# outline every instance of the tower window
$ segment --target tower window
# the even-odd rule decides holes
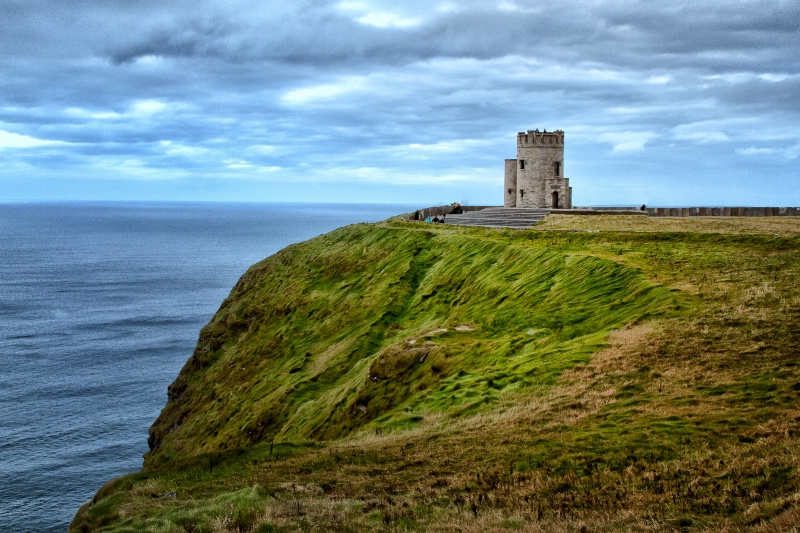
[[[525,160],[520,160],[520,169],[524,169],[525,167]]]
[[[521,198],[524,197],[524,190],[522,189],[520,189],[520,196]]]
[[[508,190],[508,194],[512,194],[513,193],[513,189],[509,188]]]
[[[555,162],[554,165],[554,174],[555,176],[559,176],[560,174],[560,162]]]

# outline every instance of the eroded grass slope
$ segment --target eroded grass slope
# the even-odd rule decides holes
[[[196,351],[169,390],[169,402],[150,432],[153,451],[147,458],[147,467],[274,441],[337,439],[367,425],[377,430],[412,426],[430,414],[462,415],[490,407],[504,394],[553,384],[563,370],[588,361],[589,354],[601,348],[609,332],[628,323],[680,307],[676,293],[645,280],[638,271],[609,260],[548,247],[543,243],[496,241],[455,231],[435,231],[399,225],[352,226],[289,248],[252,267],[241,279],[210,324],[202,330]]]

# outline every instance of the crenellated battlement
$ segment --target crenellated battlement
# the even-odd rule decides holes
[[[551,145],[556,146],[563,146],[564,142],[564,130],[557,130],[549,132],[545,130],[541,131],[537,130],[529,130],[526,132],[518,132],[518,140],[517,138],[518,147],[529,146],[547,146]]]

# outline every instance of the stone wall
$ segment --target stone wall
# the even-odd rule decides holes
[[[649,216],[676,217],[692,217],[701,216],[705,217],[716,216],[732,216],[749,217],[772,216],[800,216],[800,207],[648,207],[643,211],[639,208],[631,206],[606,206],[602,207],[576,207],[570,210],[559,210],[558,213],[575,214],[583,214],[589,211],[597,213],[607,213],[616,212],[622,214],[645,214]]]
[[[773,216],[800,216],[800,207],[688,207],[666,208],[657,207],[655,208],[646,208],[645,212],[650,216],[692,217],[697,216],[731,216],[750,217]]]
[[[518,194],[517,189],[517,159],[505,159],[504,178],[504,207],[516,207],[517,203],[516,199]]]

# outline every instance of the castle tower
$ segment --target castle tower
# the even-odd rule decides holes
[[[571,188],[564,174],[564,133],[561,129],[553,132],[530,130],[526,132],[519,132],[517,138],[517,159],[505,159],[504,188],[504,207],[547,208],[552,209],[572,207]]]

